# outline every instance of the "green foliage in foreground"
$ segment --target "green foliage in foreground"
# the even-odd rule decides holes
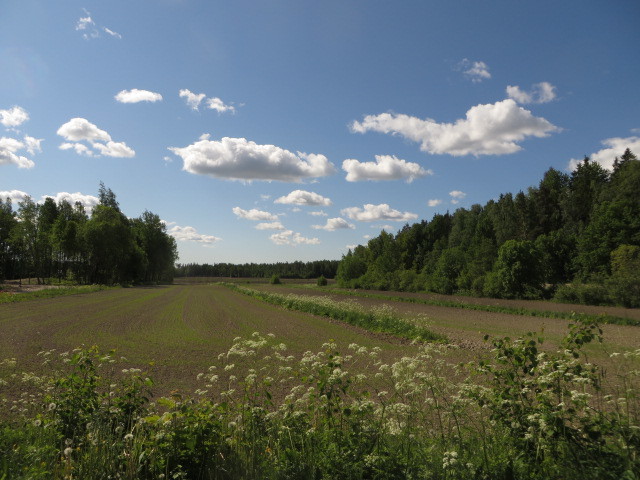
[[[595,315],[582,313],[529,309],[522,307],[515,307],[495,305],[488,305],[468,303],[462,301],[430,299],[371,293],[359,290],[335,289],[323,289],[323,292],[327,293],[376,299],[380,299],[388,301],[402,302],[463,309],[536,317],[565,319],[574,321],[591,322],[595,322],[605,324],[611,324],[635,326],[640,326],[640,321],[632,318],[615,316],[606,314]],[[307,285],[299,288],[309,288]],[[295,287],[295,285],[290,285],[290,287]]]
[[[29,292],[18,293],[12,292],[4,292],[0,291],[0,304],[19,302],[41,298],[49,298],[86,293],[91,293],[106,289],[107,287],[99,285],[89,285],[85,286],[51,288],[50,288]]]
[[[341,351],[335,343],[325,343],[318,353],[307,352],[299,358],[286,355],[286,346],[268,335],[236,339],[228,351],[218,356],[218,363],[196,377],[203,383],[191,398],[173,394],[152,404],[149,400],[151,381],[138,369],[117,370],[113,354],[102,354],[95,348],[56,355],[43,351],[41,357],[52,373],[42,376],[19,372],[13,360],[0,363],[0,370],[8,372],[0,387],[30,391],[15,402],[3,400],[4,420],[0,421],[0,478],[21,479],[345,479],[529,480],[640,479],[640,402],[638,396],[640,350],[617,356],[618,375],[609,382],[610,395],[601,394],[602,371],[581,359],[580,346],[600,338],[597,325],[573,324],[559,351],[548,353],[538,350],[542,340],[533,334],[518,339],[492,338],[492,359],[463,366],[448,365],[446,353],[453,347],[440,344],[424,344],[416,354],[386,365],[379,357],[379,351],[353,344]]]
[[[228,283],[221,284],[236,291],[288,309],[324,316],[360,327],[370,331],[389,333],[406,339],[422,341],[446,341],[446,337],[433,332],[426,328],[415,324],[400,316],[389,308],[381,308],[368,311],[359,305],[352,302],[336,302],[327,297],[320,297],[297,295],[291,294],[287,295],[268,293]]]

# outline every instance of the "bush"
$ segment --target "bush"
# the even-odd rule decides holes
[[[270,284],[276,285],[281,284],[281,281],[279,276],[274,274],[271,278],[270,280]]]
[[[573,283],[559,286],[553,299],[562,303],[573,303],[587,305],[611,305],[612,303],[608,290],[603,284],[597,283]]]
[[[322,275],[317,279],[317,286],[326,286],[327,284],[328,283],[326,278]]]

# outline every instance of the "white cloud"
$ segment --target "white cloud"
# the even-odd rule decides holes
[[[631,136],[626,138],[618,137],[610,138],[606,139],[601,142],[606,148],[600,150],[589,155],[590,160],[600,164],[605,170],[613,171],[613,164],[616,157],[620,157],[628,147],[636,155],[640,155],[640,137],[636,136]],[[575,170],[577,166],[583,160],[570,159],[567,169],[571,171]]]
[[[555,87],[548,82],[542,82],[533,85],[530,92],[523,91],[517,86],[507,86],[506,91],[507,95],[518,103],[523,104],[533,103],[540,104],[550,102],[556,98]]]
[[[277,245],[285,245],[294,246],[302,244],[313,245],[321,244],[318,238],[310,238],[304,237],[299,233],[295,233],[291,230],[287,230],[285,231],[273,234],[270,237],[271,241]]]
[[[34,167],[35,163],[30,159],[18,153],[22,150],[26,150],[31,152],[33,148],[32,141],[27,141],[27,143],[8,137],[0,137],[0,165],[14,164],[19,168],[29,169]]]
[[[26,199],[30,195],[25,192],[17,190],[13,190],[9,191],[0,191],[0,199],[4,202],[7,198],[11,199],[15,211],[15,206],[20,202]]]
[[[329,215],[325,212],[321,210],[319,211],[313,211],[309,212],[308,211],[309,215],[316,216],[323,216],[325,217]]]
[[[42,152],[41,145],[40,145],[43,139],[37,139],[31,136],[25,135],[24,138],[25,149],[33,156],[36,152]]]
[[[113,31],[106,27],[103,27],[103,31],[112,36],[119,39],[122,39],[122,35],[117,32]]]
[[[201,137],[199,141],[183,148],[170,147],[169,150],[183,159],[183,170],[194,174],[207,175],[213,177],[247,181],[258,180],[292,182],[299,182],[303,179],[330,175],[335,172],[335,168],[324,155],[318,154],[294,153],[273,145],[260,145],[242,138],[234,138],[224,137],[218,142]]]
[[[271,195],[266,194],[262,194],[260,195],[261,199],[261,200],[265,201],[270,199],[271,197]]]
[[[85,10],[84,10],[87,15],[86,17],[82,17],[77,21],[75,29],[79,31],[87,30],[87,28],[95,25],[95,23],[92,19],[89,13]]]
[[[255,228],[258,230],[284,230],[284,227],[281,222],[277,221],[273,222],[266,223],[268,222],[257,224]]]
[[[235,106],[225,104],[221,99],[217,97],[212,98],[208,98],[206,102],[209,109],[215,110],[219,113],[223,113],[228,111],[231,112],[235,112]]]
[[[71,120],[64,124],[58,129],[57,134],[69,141],[76,142],[85,140],[90,142],[101,141],[110,141],[111,139],[110,135],[105,131],[100,129],[95,125],[83,118],[72,118]]]
[[[30,119],[29,118],[28,112],[21,107],[18,106],[14,106],[7,110],[0,110],[0,122],[3,126],[8,128],[20,126],[23,123]]]
[[[332,205],[331,200],[316,193],[302,190],[295,190],[285,196],[279,197],[273,203],[312,206],[328,206]]]
[[[373,229],[377,229],[384,230],[388,232],[393,233],[396,229],[394,226],[390,225],[386,224],[388,225],[372,225],[371,228]]]
[[[239,207],[234,207],[232,210],[234,214],[241,218],[254,221],[265,221],[272,222],[278,220],[277,216],[268,212],[255,209],[245,210]]]
[[[457,69],[462,70],[465,75],[470,78],[472,82],[477,83],[487,79],[491,79],[491,75],[489,71],[489,68],[485,62],[480,61],[476,61],[472,62],[465,58],[458,64]]]
[[[59,148],[63,150],[74,149],[77,154],[92,156],[99,154],[112,157],[130,158],[135,156],[135,151],[129,147],[123,142],[113,142],[110,135],[105,131],[100,129],[95,125],[83,118],[73,118],[58,129],[57,134],[69,142],[62,143]],[[92,150],[85,145],[77,142],[87,141],[94,150]]]
[[[340,229],[354,229],[355,225],[349,223],[345,220],[339,217],[333,218],[327,219],[326,225],[313,225],[312,228],[316,229],[320,229],[330,231],[334,231]]]
[[[422,150],[432,154],[449,154],[454,156],[469,155],[496,155],[514,153],[523,148],[517,143],[528,137],[544,137],[560,129],[541,117],[534,117],[530,111],[518,106],[514,100],[506,99],[494,104],[477,105],[468,110],[465,119],[460,119],[453,123],[439,123],[431,119],[421,119],[402,114],[393,114],[387,113],[366,116],[362,122],[353,121],[351,128],[353,132],[362,133],[373,131],[401,136],[419,143]]]
[[[168,234],[172,236],[179,241],[191,241],[205,244],[205,246],[209,246],[221,240],[221,238],[210,235],[201,234],[196,231],[196,229],[190,226],[181,227],[177,225],[168,230]]]
[[[427,203],[429,207],[435,207],[441,204],[443,200],[439,199],[429,199]]]
[[[73,206],[76,202],[80,202],[87,210],[92,210],[95,206],[99,204],[99,198],[91,195],[86,195],[79,192],[73,193],[64,192],[60,192],[54,195],[46,195],[42,196],[40,203],[44,202],[47,197],[51,198],[57,203],[65,200]]]
[[[187,89],[181,89],[179,92],[179,96],[185,99],[186,103],[192,110],[197,111],[200,105],[203,101],[206,103],[208,109],[215,110],[219,113],[230,112],[234,114],[236,110],[233,105],[225,104],[219,97],[213,97],[207,98],[205,93],[196,94]]]
[[[417,179],[434,173],[430,170],[426,170],[416,163],[411,163],[393,156],[385,155],[375,155],[376,162],[361,162],[355,159],[348,159],[344,160],[342,166],[343,170],[347,172],[346,181],[353,182],[367,180],[393,180],[404,179],[408,184]]]
[[[200,104],[206,96],[204,93],[196,94],[187,89],[182,89],[179,91],[179,95],[181,98],[185,98],[187,105],[193,110],[198,110]]]
[[[80,143],[73,143],[65,142],[59,146],[59,150],[67,150],[72,149],[79,155],[83,155],[91,157],[94,156],[93,151],[85,145]]]
[[[114,98],[121,103],[155,102],[163,99],[162,95],[158,93],[146,90],[134,89],[128,90],[123,90],[116,94]]]
[[[369,204],[364,204],[364,208],[354,207],[345,208],[340,212],[344,215],[353,220],[363,221],[367,222],[384,220],[397,221],[406,221],[418,218],[417,214],[406,212],[402,212],[390,208],[388,204],[381,204],[377,205]]]
[[[90,12],[85,9],[83,9],[86,16],[78,19],[75,26],[75,30],[83,32],[82,35],[85,40],[99,38],[101,35],[101,31],[106,33],[111,36],[118,39],[122,39],[122,35],[104,26],[99,26],[92,18]]]
[[[135,151],[129,147],[123,142],[117,142],[109,141],[106,145],[98,143],[94,143],[93,146],[103,155],[111,157],[124,158],[131,158],[135,156]]]
[[[453,204],[457,204],[463,199],[466,197],[466,193],[458,190],[453,190],[455,191],[448,192],[452,199],[451,202]]]

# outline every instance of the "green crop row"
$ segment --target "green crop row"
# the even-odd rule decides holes
[[[28,292],[4,292],[0,290],[0,304],[7,303],[21,302],[33,299],[48,298],[86,293],[91,293],[106,289],[107,287],[100,285],[85,285],[87,286],[64,287],[49,288]]]
[[[431,331],[423,326],[417,325],[400,316],[389,308],[379,308],[368,311],[358,304],[351,302],[338,302],[326,297],[320,297],[289,294],[285,295],[270,293],[240,286],[232,283],[220,283],[233,290],[259,299],[272,304],[291,310],[301,311],[315,315],[324,316],[350,324],[374,332],[389,333],[406,339],[422,341],[432,341],[447,342],[446,337]]]

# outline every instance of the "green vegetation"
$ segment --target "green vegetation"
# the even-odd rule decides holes
[[[389,364],[381,359],[379,350],[351,344],[347,350],[330,341],[318,351],[292,356],[278,339],[256,333],[234,341],[230,349],[218,356],[218,361],[197,376],[200,386],[191,397],[173,393],[150,403],[152,382],[142,370],[118,367],[113,353],[101,354],[95,347],[61,353],[41,352],[38,359],[50,368],[48,375],[23,374],[12,359],[1,363],[6,374],[0,386],[31,392],[12,404],[11,415],[0,421],[0,478],[22,479],[105,478],[138,479],[414,479],[447,480],[632,479],[640,477],[640,446],[639,351],[615,354],[614,388],[605,395],[600,386],[609,379],[597,366],[582,361],[581,347],[601,337],[597,325],[578,323],[572,326],[557,352],[540,352],[541,338],[533,334],[514,340],[492,337],[492,357],[462,367],[448,363],[449,346],[425,343],[418,352]]]
[[[328,293],[347,296],[352,296],[398,302],[412,303],[443,307],[455,308],[479,311],[511,314],[515,315],[573,320],[578,319],[582,321],[595,322],[603,324],[610,324],[640,326],[640,321],[632,318],[603,314],[594,315],[582,313],[568,312],[549,310],[542,310],[520,307],[516,307],[501,305],[495,305],[468,303],[462,301],[435,299],[430,299],[373,293],[360,290],[332,289],[323,289],[323,292]],[[308,285],[299,288],[309,289]],[[572,303],[581,303],[579,302],[569,302]]]
[[[328,283],[327,279],[322,275],[319,277],[318,278],[316,284],[321,287],[326,286]]]
[[[277,285],[281,284],[280,277],[277,275],[272,275],[272,277],[270,279],[270,284],[275,285]]]
[[[294,279],[312,279],[322,275],[328,278],[335,278],[339,260],[321,260],[319,261],[303,262],[299,261],[291,262],[282,262],[267,264],[238,264],[218,263],[214,265],[206,264],[178,264],[175,273],[175,277],[204,277],[269,278],[273,275],[277,275],[281,278]]]
[[[474,204],[470,209],[459,208],[453,214],[435,215],[432,220],[405,226],[395,236],[384,231],[365,246],[359,246],[345,255],[339,265],[336,277],[338,285],[343,287],[385,290],[430,291],[444,294],[461,293],[502,298],[551,298],[555,294],[557,300],[606,305],[640,307],[640,187],[640,162],[628,148],[615,163],[611,174],[586,157],[569,176],[552,168],[547,171],[538,186],[516,194],[507,193],[483,206]]]
[[[36,204],[29,196],[19,204],[18,210],[14,211],[10,199],[0,200],[0,281],[6,279],[35,278],[38,284],[44,283],[46,279],[57,278],[59,282],[70,279],[79,283],[120,284],[135,282],[170,282],[173,277],[174,262],[177,258],[177,248],[174,238],[167,234],[165,225],[157,215],[146,210],[139,218],[131,219],[121,212],[114,193],[101,183],[99,193],[99,203],[88,217],[82,204],[78,202],[73,206],[64,199],[57,204],[49,197],[41,204]]]
[[[88,285],[84,286],[50,288],[29,292],[4,292],[0,291],[0,304],[9,303],[20,302],[38,298],[52,298],[62,296],[96,292],[97,291],[104,290],[106,287],[98,285]]]
[[[392,310],[388,308],[381,308],[368,311],[356,304],[349,302],[336,302],[327,297],[317,297],[298,295],[284,295],[264,292],[230,283],[221,284],[233,290],[288,309],[310,313],[314,315],[325,316],[374,332],[381,332],[393,334],[406,339],[422,341],[447,341],[444,336],[437,334],[422,326],[417,325],[398,315]]]

